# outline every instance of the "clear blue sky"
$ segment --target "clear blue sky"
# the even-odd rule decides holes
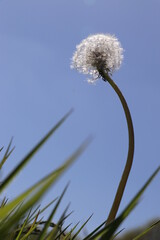
[[[87,228],[91,230],[105,220],[110,209],[127,156],[128,139],[126,121],[119,100],[109,85],[100,80],[96,85],[89,85],[86,81],[86,76],[70,69],[70,61],[75,47],[79,42],[90,34],[101,33],[109,33],[117,36],[125,50],[123,63],[121,69],[112,76],[122,91],[129,105],[135,129],[135,150],[134,163],[121,206],[120,211],[122,210],[160,163],[160,55],[160,0],[57,0],[0,0],[0,7],[0,138],[0,146],[6,146],[13,135],[16,148],[10,159],[6,164],[1,175],[1,179],[9,172],[44,134],[73,106],[75,111],[38,154],[8,189],[5,193],[10,200],[40,178],[61,164],[89,134],[94,134],[94,140],[86,151],[58,183],[54,188],[50,190],[43,201],[43,205],[59,195],[68,180],[72,181],[61,206],[62,211],[71,200],[71,210],[75,211],[70,218],[70,222],[84,221],[90,214],[95,213]],[[152,218],[160,216],[159,204],[160,200],[160,176],[157,176],[143,196],[142,200],[135,210],[122,225],[127,229],[145,223]]]

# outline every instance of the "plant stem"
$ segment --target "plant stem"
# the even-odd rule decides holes
[[[100,75],[102,76],[103,80],[108,82],[110,84],[117,94],[122,104],[125,114],[127,122],[128,128],[129,141],[128,154],[126,164],[120,181],[119,184],[110,212],[107,219],[106,224],[107,224],[114,220],[118,211],[124,191],[129,175],[132,165],[133,161],[134,149],[134,132],[132,120],[130,112],[126,101],[122,93],[118,87],[110,77],[108,74],[103,71],[100,71]]]

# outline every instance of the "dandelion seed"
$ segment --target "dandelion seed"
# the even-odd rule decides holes
[[[78,45],[77,44],[76,50],[72,58],[71,67],[76,69],[80,72],[82,73],[91,75],[91,79],[88,80],[88,82],[94,83],[97,79],[101,77],[101,73],[100,75],[101,70],[102,70],[108,74],[112,74],[115,70],[118,70],[122,62],[123,58],[123,48],[122,48],[120,43],[116,37],[109,34],[97,34],[95,35],[91,35],[85,39]]]

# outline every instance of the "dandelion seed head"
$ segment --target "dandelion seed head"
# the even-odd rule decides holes
[[[88,79],[88,82],[93,83],[99,78],[101,77],[100,71],[102,70],[111,75],[114,71],[119,69],[123,59],[123,48],[122,48],[120,43],[116,37],[112,35],[108,34],[97,34],[95,35],[91,35],[85,39],[78,45],[76,46],[76,50],[72,57],[71,68],[75,68],[76,69],[80,72],[91,76],[91,79]]]

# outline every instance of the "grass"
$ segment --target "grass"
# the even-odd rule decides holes
[[[36,183],[18,196],[10,201],[9,202],[5,196],[0,205],[0,239],[13,240],[20,240],[35,239],[40,240],[47,239],[45,240],[58,239],[79,239],[79,235],[81,231],[90,219],[91,215],[78,229],[78,224],[77,224],[71,228],[70,224],[66,224],[70,215],[68,211],[69,206],[66,207],[57,223],[53,223],[52,220],[60,206],[63,197],[68,187],[68,183],[59,198],[55,199],[42,209],[40,209],[40,205],[36,206],[40,200],[46,193],[57,181],[64,173],[86,149],[91,140],[91,136],[83,142],[63,164],[46,176],[41,179]],[[121,224],[134,209],[146,189],[150,184],[160,170],[159,166],[146,182],[144,185],[122,212],[119,216],[109,223],[107,223],[107,219],[87,236],[83,239],[86,240],[98,239],[102,240],[115,238],[121,230],[119,230]],[[22,171],[27,164],[34,156],[38,151],[64,122],[70,115],[72,111],[71,110],[46,134],[20,162],[2,182],[0,186],[0,190],[1,194],[13,180],[17,176],[20,171]],[[15,148],[12,148],[12,140],[11,140],[0,163],[0,170]],[[47,208],[53,205],[54,204],[46,221],[42,215]],[[137,240],[151,228],[149,228],[134,239]],[[65,220],[65,227],[64,228],[64,222]],[[2,149],[0,149],[2,154]]]

